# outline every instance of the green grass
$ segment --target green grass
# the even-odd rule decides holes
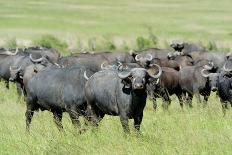
[[[117,0],[117,3],[113,0],[100,0],[96,1],[86,0],[45,0],[41,1],[33,0],[9,0],[0,2],[0,38],[4,39],[7,37],[21,39],[33,39],[45,34],[51,34],[67,41],[70,37],[74,39],[80,38],[87,43],[89,38],[95,37],[99,39],[103,36],[108,36],[112,38],[115,43],[121,40],[125,40],[133,48],[132,40],[135,42],[137,36],[147,36],[148,31],[148,27],[152,29],[153,33],[161,40],[170,40],[178,38],[193,41],[200,41],[206,43],[210,40],[216,40],[226,46],[231,47],[232,34],[231,0],[224,0],[216,1],[206,0],[202,1],[190,0],[153,0],[134,1],[132,0]]]
[[[200,1],[192,0],[140,0],[136,1],[130,0],[109,0],[105,1],[101,0],[45,0],[41,1],[33,0],[1,0],[0,5],[0,45],[7,44],[11,46],[15,45],[14,38],[18,41],[38,40],[42,35],[52,35],[67,43],[70,48],[76,48],[82,46],[87,47],[90,39],[96,39],[96,49],[101,50],[107,48],[111,48],[115,45],[117,49],[123,48],[128,50],[132,48],[136,48],[136,39],[141,36],[147,38],[149,37],[149,29],[151,29],[153,34],[158,38],[158,46],[167,45],[167,43],[173,39],[185,39],[189,41],[203,42],[206,46],[210,40],[217,43],[224,48],[232,48],[232,19],[231,0],[204,0]],[[6,91],[2,84],[0,84],[0,154],[231,154],[232,150],[231,144],[232,142],[232,111],[228,112],[226,117],[222,117],[221,105],[218,99],[214,94],[210,97],[209,104],[205,109],[194,102],[194,109],[185,108],[182,112],[176,98],[174,97],[168,113],[163,111],[161,107],[161,101],[158,102],[159,108],[155,113],[149,100],[144,112],[144,117],[141,128],[142,136],[137,136],[132,129],[132,135],[125,137],[118,117],[105,116],[98,129],[91,128],[82,134],[78,134],[73,127],[67,114],[64,115],[63,123],[65,130],[65,134],[59,133],[52,119],[52,115],[48,112],[40,112],[35,114],[32,122],[30,135],[26,134],[25,129],[25,104],[23,101],[19,102],[16,93],[15,88],[12,84],[10,91]],[[130,124],[131,128],[133,124],[131,120]]]
[[[0,90],[4,92],[0,99],[0,104],[1,108],[0,113],[0,154],[230,154],[232,150],[231,146],[232,140],[232,126],[231,111],[228,111],[226,118],[222,116],[221,106],[219,101],[215,94],[211,95],[208,106],[204,108],[194,102],[194,109],[184,108],[184,111],[181,110],[176,97],[173,97],[173,101],[169,109],[169,113],[162,110],[161,105],[161,101],[157,102],[159,106],[156,112],[153,111],[151,102],[149,100],[144,111],[144,117],[141,128],[142,135],[137,136],[132,127],[133,120],[129,122],[132,130],[132,135],[124,136],[121,125],[118,117],[114,117],[106,116],[102,121],[98,129],[89,127],[86,132],[79,134],[73,127],[67,114],[64,115],[63,123],[65,130],[65,134],[59,133],[53,121],[51,113],[47,112],[36,112],[32,121],[31,130],[30,135],[25,132],[25,103],[17,100],[15,86],[11,85],[11,89],[8,93],[1,84]],[[81,128],[86,128],[83,124]]]

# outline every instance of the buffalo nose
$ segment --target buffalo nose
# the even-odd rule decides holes
[[[212,87],[212,89],[210,89],[214,92],[218,90],[217,89],[216,87]]]
[[[144,88],[143,84],[135,84],[135,89],[143,89]]]

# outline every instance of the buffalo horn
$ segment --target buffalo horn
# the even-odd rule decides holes
[[[19,68],[13,69],[11,65],[9,69],[10,69],[10,71],[18,72],[21,68],[21,65]]]
[[[111,66],[110,65],[106,66],[105,65],[106,62],[103,62],[101,65],[101,69],[104,70],[106,70],[110,68]]]
[[[138,61],[141,59],[141,54],[137,54],[135,57],[135,60]]]
[[[231,72],[232,70],[232,69],[228,69],[225,67],[225,63],[223,67],[224,71],[229,72]]]
[[[202,69],[201,71],[201,75],[204,77],[209,77],[209,74],[205,74],[204,71],[208,69]]]
[[[18,48],[16,48],[16,51],[14,53],[8,50],[3,53],[4,54],[11,56],[13,56],[17,54],[18,52]]]
[[[146,57],[147,61],[151,61],[153,58],[154,57],[150,54],[146,54],[148,55]]]
[[[29,56],[31,60],[32,61],[36,63],[37,62],[41,62],[43,59],[43,57],[42,57],[38,59],[34,59],[32,58],[32,54],[29,55],[31,56]]]
[[[118,75],[119,78],[124,79],[130,76],[131,75],[131,71],[121,71],[123,72],[119,72]]]
[[[85,70],[84,73],[84,77],[87,81],[89,78],[89,76],[88,78]]]
[[[207,70],[208,69],[203,69],[202,68],[201,73],[202,76],[208,78],[206,77],[215,76],[218,74],[216,73],[212,73],[206,74],[203,72]]]
[[[156,64],[153,64],[153,66],[156,66],[159,70],[159,71],[155,76],[153,73],[149,72],[149,68],[148,70],[148,74],[152,77],[155,78],[159,78],[161,76],[162,72],[162,70],[160,66]]]

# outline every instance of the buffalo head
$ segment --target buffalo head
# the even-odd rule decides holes
[[[217,91],[218,75],[220,74],[216,73],[212,73],[211,71],[213,70],[213,66],[205,65],[203,69],[201,71],[201,75],[206,78],[207,78],[208,82],[209,82],[211,90],[213,91]]]
[[[145,87],[149,80],[149,78],[153,78],[158,79],[161,75],[162,71],[160,67],[161,66],[155,65],[158,69],[158,73],[154,72],[154,70],[141,68],[124,69],[119,70],[118,73],[118,77],[122,79],[122,82],[125,86],[130,87],[134,90],[138,90],[145,89]]]
[[[227,53],[226,60],[226,61],[223,67],[223,69],[224,71],[229,73],[232,72],[232,66],[231,68],[232,64],[232,55],[230,52],[228,55]]]
[[[138,62],[141,66],[146,68],[149,67],[150,64],[153,58],[154,57],[150,54],[146,54],[144,57],[142,54],[137,54],[135,57],[136,62]]]
[[[11,81],[15,81],[17,78],[21,78],[21,80],[23,75],[21,74],[23,74],[21,68],[21,67],[14,66],[10,66],[10,76],[9,80]]]
[[[181,41],[174,41],[170,44],[170,48],[171,47],[176,51],[181,52],[182,51],[184,47],[184,43]]]

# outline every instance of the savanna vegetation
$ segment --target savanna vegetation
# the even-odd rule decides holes
[[[168,47],[169,42],[174,39],[180,39],[189,41],[200,42],[212,50],[219,49],[228,52],[232,46],[232,19],[231,0],[212,1],[208,0],[201,1],[189,0],[145,0],[141,1],[123,0],[92,1],[88,0],[45,0],[41,1],[31,0],[9,0],[0,2],[0,45],[7,47],[38,45],[56,48],[66,54],[83,50],[92,50],[94,44],[96,45],[95,50],[108,50],[115,51],[119,50],[142,49],[148,47]],[[231,154],[232,150],[232,114],[230,109],[224,118],[217,95],[213,93],[210,97],[207,107],[196,104],[195,99],[192,109],[185,107],[182,112],[176,97],[172,96],[172,103],[166,112],[161,108],[162,101],[158,100],[158,111],[153,110],[151,101],[148,99],[144,114],[140,136],[132,130],[131,135],[124,135],[120,122],[118,117],[105,116],[98,129],[81,125],[87,131],[81,134],[74,129],[68,116],[65,115],[63,121],[65,132],[61,134],[57,129],[49,112],[36,112],[32,122],[30,135],[25,130],[25,104],[23,98],[19,99],[17,95],[15,85],[11,84],[8,91],[1,82],[0,87],[0,154]],[[130,127],[134,125],[131,120]]]

